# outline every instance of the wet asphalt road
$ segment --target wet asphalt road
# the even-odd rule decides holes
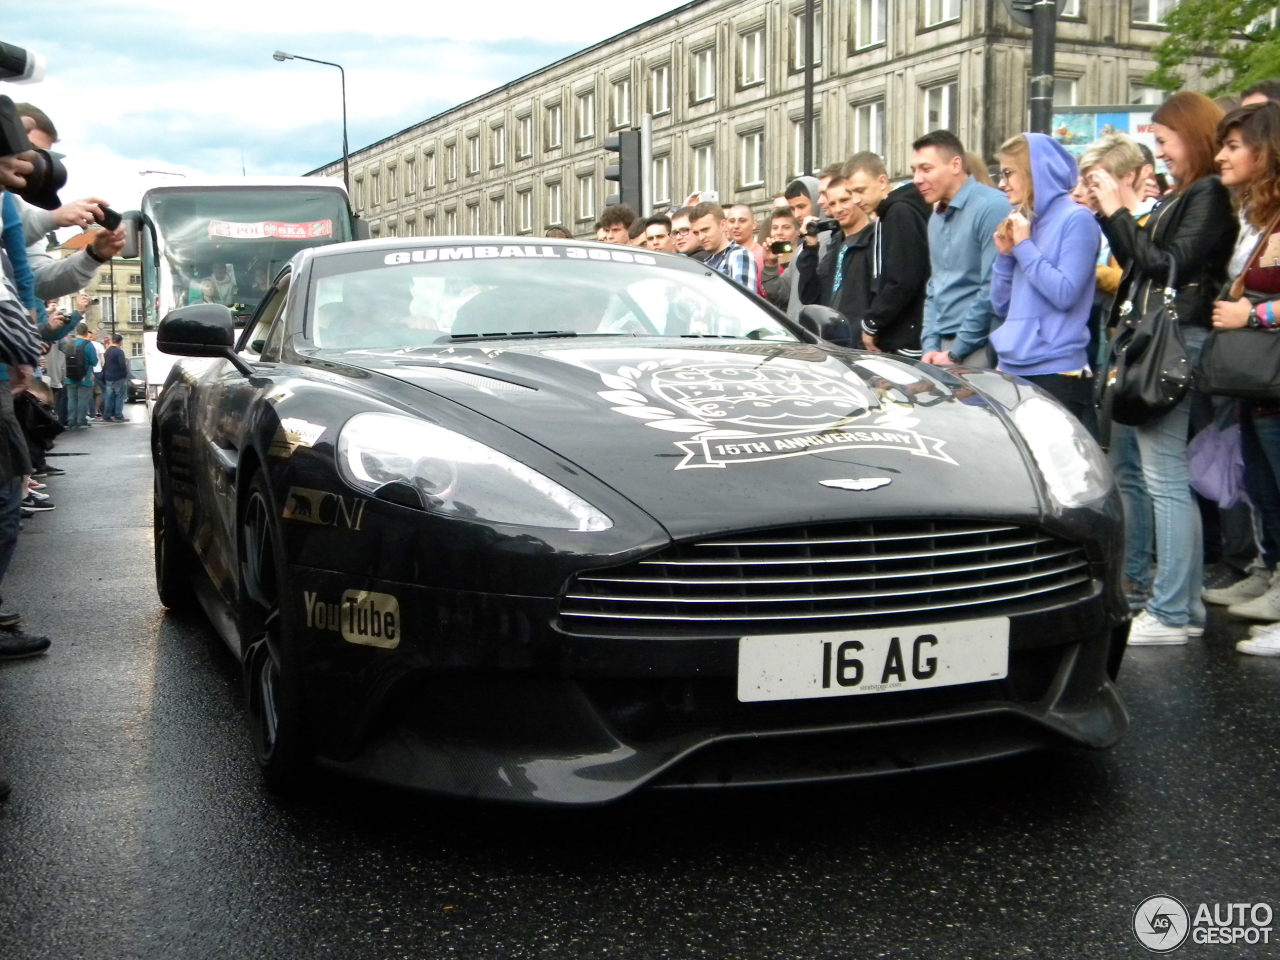
[[[29,521],[3,592],[31,629],[55,639],[46,657],[0,665],[0,771],[14,782],[14,795],[0,807],[0,959],[9,960],[400,958],[1006,958],[1149,957],[1130,933],[1131,914],[1144,897],[1165,892],[1185,901],[1267,901],[1280,913],[1280,661],[1238,656],[1230,646],[1244,625],[1215,618],[1203,643],[1131,652],[1120,677],[1134,719],[1129,739],[1106,755],[1064,751],[953,772],[815,789],[651,795],[603,809],[552,812],[450,802],[329,779],[309,800],[282,805],[260,788],[243,724],[236,665],[205,623],[168,618],[155,599],[151,572],[150,471],[144,409],[133,405],[131,425],[93,427],[62,440],[56,461],[70,473],[49,483],[58,509]],[[1188,944],[1172,956],[1219,958],[1278,956],[1280,948]]]

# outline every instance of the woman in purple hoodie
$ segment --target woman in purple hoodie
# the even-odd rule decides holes
[[[1028,132],[1007,140],[997,153],[1001,168],[1001,185],[1015,210],[994,234],[998,253],[990,287],[993,310],[1004,322],[989,337],[998,357],[998,369],[1036,383],[1055,397],[1096,436],[1096,424],[1088,349],[1090,340],[1088,321],[1094,295],[1100,229],[1092,214],[1069,197],[1077,179],[1076,160],[1050,136]]]

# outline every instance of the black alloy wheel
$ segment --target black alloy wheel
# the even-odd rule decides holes
[[[267,484],[261,472],[252,480],[239,523],[238,553],[240,578],[239,629],[242,645],[246,705],[256,759],[268,789],[284,794],[296,792],[306,781],[312,769],[312,755],[306,723],[298,668],[291,655],[290,619],[281,600],[290,597],[280,546],[280,537]]]

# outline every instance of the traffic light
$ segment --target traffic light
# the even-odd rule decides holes
[[[617,162],[607,165],[604,175],[606,180],[618,182],[618,192],[606,196],[606,205],[626,204],[642,215],[645,209],[642,194],[642,136],[640,130],[627,130],[607,137],[604,142],[605,150],[617,153]]]

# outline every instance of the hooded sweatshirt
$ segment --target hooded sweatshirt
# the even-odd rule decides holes
[[[928,219],[932,211],[913,183],[908,182],[892,190],[877,207],[872,246],[871,302],[860,318],[862,331],[876,337],[878,347],[885,352],[900,352],[909,356],[919,356],[923,310],[929,272]]]
[[[1079,175],[1075,159],[1050,136],[1028,132],[1033,200],[1030,237],[1015,246],[1010,254],[998,255],[992,272],[991,299],[993,310],[1006,321],[989,336],[999,358],[999,370],[1021,376],[1072,373],[1088,367],[1088,320],[1094,295],[1100,228],[1090,211],[1074,202],[1069,195]]]

